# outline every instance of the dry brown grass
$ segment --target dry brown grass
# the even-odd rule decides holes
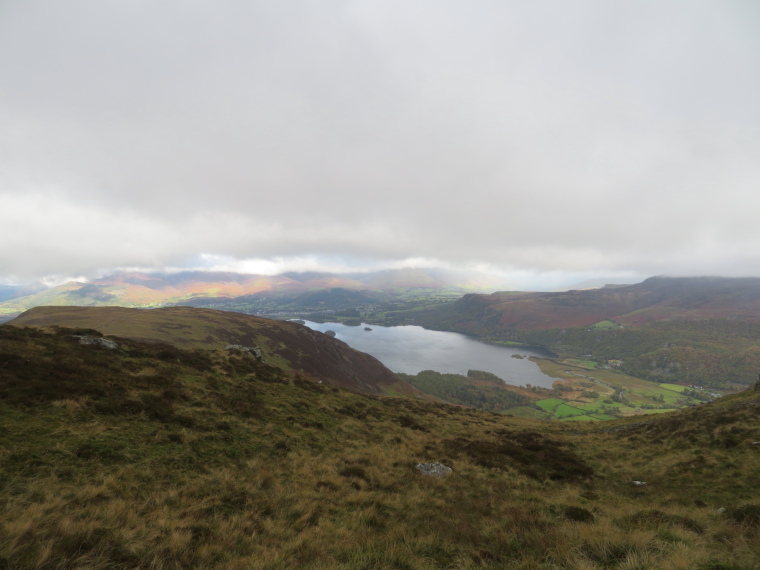
[[[266,367],[237,376],[216,361],[213,366],[167,363],[147,350],[139,356],[78,353],[84,371],[107,371],[104,393],[46,388],[51,397],[31,404],[0,402],[1,480],[0,569],[111,568],[318,568],[566,568],[571,569],[642,568],[755,569],[760,556],[760,524],[751,505],[758,505],[760,455],[756,400],[746,395],[671,416],[583,426],[535,422],[412,400],[372,398],[296,382]],[[30,335],[16,342],[16,352],[31,360],[67,346],[60,337]],[[422,477],[414,464],[442,460],[454,471],[444,479]],[[125,400],[142,403],[133,409],[118,406]],[[646,486],[633,486],[632,479],[647,481]]]

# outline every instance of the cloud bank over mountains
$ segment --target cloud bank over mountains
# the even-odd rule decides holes
[[[370,0],[190,3],[181,1],[110,3],[76,0],[64,3],[11,0],[0,5],[0,229],[2,274],[21,280],[53,275],[90,275],[115,267],[155,268],[197,266],[202,255],[241,267],[268,263],[273,267],[342,262],[355,267],[394,266],[414,258],[457,267],[478,267],[540,279],[548,276],[760,274],[760,233],[755,213],[760,211],[760,34],[760,7],[746,0],[578,1],[375,2]]]

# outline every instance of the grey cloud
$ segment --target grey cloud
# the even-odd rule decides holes
[[[311,2],[30,2],[15,0],[0,5],[0,200],[10,208],[0,213],[0,240],[21,244],[0,254],[6,273],[90,272],[108,266],[177,264],[200,253],[247,257],[342,254],[377,259],[431,258],[453,263],[482,262],[529,271],[634,271],[640,273],[756,273],[754,212],[760,211],[760,109],[755,100],[760,88],[760,15],[753,2],[663,1],[415,2],[355,0]],[[39,211],[39,203],[57,204],[65,219]],[[95,239],[83,245],[87,228]]]

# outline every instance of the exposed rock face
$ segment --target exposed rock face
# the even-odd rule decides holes
[[[451,468],[443,464],[439,463],[425,463],[421,464],[417,464],[416,467],[419,472],[423,475],[428,476],[440,477],[444,477],[452,472]]]
[[[120,348],[118,344],[112,340],[84,335],[73,335],[74,337],[79,339],[79,345],[85,345],[98,346],[107,349],[112,350],[116,350]]]

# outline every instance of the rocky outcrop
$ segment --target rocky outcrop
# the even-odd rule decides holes
[[[250,347],[239,345],[235,345],[231,344],[226,346],[225,345],[225,350],[238,352],[250,355],[254,357],[258,360],[263,362],[263,354],[261,348],[257,346],[255,347]]]
[[[111,340],[104,338],[94,337],[86,335],[72,335],[73,337],[78,339],[80,345],[91,346],[96,346],[110,350],[116,350],[120,348],[118,344]]]
[[[416,465],[416,469],[423,475],[427,476],[440,477],[444,477],[451,473],[452,469],[444,464],[438,463],[424,463]]]

